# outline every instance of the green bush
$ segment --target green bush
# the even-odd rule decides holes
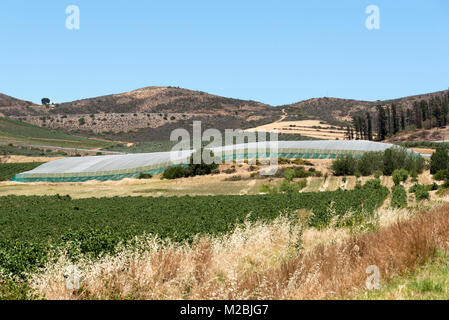
[[[436,174],[435,172],[434,177],[433,175],[434,180],[440,181],[444,181],[449,180],[449,170],[447,169],[443,169],[445,170],[439,170]]]
[[[409,192],[415,194],[416,201],[429,200],[430,198],[429,192],[427,187],[423,185],[417,183],[409,189]]]
[[[272,186],[268,184],[264,184],[259,188],[259,192],[262,193],[273,193],[274,190]]]
[[[368,153],[364,153],[358,161],[358,165],[357,166],[358,170],[362,176],[368,176],[372,174],[377,170],[382,170],[383,166],[383,153],[381,152],[366,152]]]
[[[198,153],[203,154],[204,149],[199,149],[201,150],[197,151],[191,156],[189,164],[187,167],[177,166],[167,168],[163,173],[162,176],[163,179],[175,179],[185,177],[191,177],[201,175],[208,175],[217,172],[218,166],[218,161],[214,161],[214,162],[210,164],[206,164],[202,156],[201,157],[201,163],[194,163],[195,155]],[[213,160],[214,156],[211,151],[210,156]]]
[[[287,181],[291,181],[295,176],[295,170],[291,168],[287,168],[284,172],[284,176]]]
[[[393,173],[392,177],[395,185],[399,185],[402,182],[406,182],[408,178],[408,171],[404,169],[399,169],[401,170],[396,169]]]
[[[423,158],[416,154],[412,153],[406,149],[402,148],[391,148],[386,150],[385,149],[383,160],[383,174],[388,176],[392,175],[395,170],[400,169],[405,169],[410,172],[414,169],[417,173],[421,173],[424,169],[425,162]]]
[[[186,170],[186,168],[181,166],[173,166],[175,167],[170,167],[164,170],[162,177],[164,179],[176,179],[188,176]]]
[[[381,183],[380,179],[371,179],[367,181],[366,182],[363,187],[365,188],[374,189],[382,189],[383,187]]]
[[[151,174],[147,173],[140,173],[138,177],[138,179],[151,179],[153,176]]]
[[[374,177],[377,179],[379,179],[383,174],[384,173],[380,170],[376,170],[374,173]]]
[[[430,164],[430,173],[435,175],[438,171],[448,169],[449,162],[449,158],[448,149],[445,145],[442,145],[437,147],[436,151],[432,154]]]
[[[392,194],[391,205],[392,208],[402,208],[407,206],[407,194],[405,189],[404,186],[400,185],[395,185],[392,190]]]
[[[337,159],[332,162],[331,169],[335,176],[342,176],[349,175],[351,176],[355,174],[357,167],[357,160],[353,157],[349,155],[348,155]]]
[[[331,168],[335,176],[353,175],[360,176],[368,176],[375,173],[376,177],[380,177],[382,174],[390,176],[395,170],[404,169],[411,173],[413,171],[421,173],[424,169],[425,162],[422,157],[403,148],[391,148],[381,152],[368,152],[363,154],[359,160],[351,156],[344,156],[333,161]]]

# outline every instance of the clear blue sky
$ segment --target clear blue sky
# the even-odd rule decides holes
[[[410,1],[400,0],[330,0],[301,1],[225,0],[178,1],[98,0],[0,0],[0,92],[16,97],[37,102],[44,96],[60,102],[126,91],[148,86],[169,85],[204,91],[230,97],[256,100],[275,105],[285,104],[314,97],[329,96],[370,100],[390,98],[447,89],[449,85],[449,0]],[[65,28],[66,7],[72,3],[80,7],[80,30],[69,30]],[[381,30],[367,30],[365,8],[372,3],[380,8]]]

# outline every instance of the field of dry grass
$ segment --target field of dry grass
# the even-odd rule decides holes
[[[265,131],[271,131],[276,130],[280,133],[285,134],[297,134],[314,138],[328,140],[333,140],[337,139],[344,140],[346,131],[342,128],[333,126],[319,120],[302,120],[300,121],[277,121],[272,123],[249,129],[245,130],[250,132]]]

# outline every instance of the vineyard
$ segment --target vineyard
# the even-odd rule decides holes
[[[33,169],[41,165],[42,163],[37,162],[33,162],[31,163],[5,163],[7,164],[0,163],[0,181],[7,181],[13,178],[14,176],[15,175],[19,173],[28,171]]]
[[[203,234],[219,235],[230,231],[246,220],[254,221],[258,220],[271,221],[281,214],[285,214],[293,218],[297,209],[307,209],[313,212],[308,224],[318,227],[325,226],[334,215],[342,216],[349,211],[360,217],[372,214],[384,201],[389,193],[388,189],[374,182],[356,190],[312,193],[234,196],[167,197],[153,198],[138,197],[89,199],[72,200],[69,196],[26,197],[10,196],[0,198],[0,271],[19,276],[32,269],[43,265],[51,248],[63,246],[71,251],[97,256],[103,253],[112,253],[119,242],[129,242],[137,236],[145,233],[156,235],[162,239],[170,239],[177,242],[192,241],[195,236]]]

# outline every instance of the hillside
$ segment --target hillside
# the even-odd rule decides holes
[[[351,117],[358,113],[367,112],[375,113],[377,104],[383,106],[394,104],[405,109],[411,108],[414,102],[424,100],[428,101],[434,97],[441,97],[449,92],[448,90],[437,92],[400,98],[387,100],[370,101],[366,101],[325,97],[321,98],[315,98],[287,105],[281,106],[281,108],[284,108],[289,115],[285,120],[290,120],[319,119],[335,125],[345,125],[349,121],[351,121]]]
[[[271,122],[280,117],[280,110],[259,102],[227,98],[209,94],[203,92],[171,87],[148,87],[129,92],[63,103],[48,107],[34,106],[33,111],[29,112],[30,107],[22,104],[6,109],[4,114],[14,119],[53,129],[61,129],[66,131],[92,135],[100,135],[105,138],[135,141],[160,140],[168,140],[170,132],[174,129],[182,127],[188,129],[195,120],[202,121],[203,128],[234,129]]]
[[[311,99],[287,105],[275,107],[260,102],[222,97],[199,91],[195,91],[174,87],[148,87],[128,92],[62,103],[46,107],[17,99],[4,95],[0,95],[0,113],[10,118],[54,130],[61,130],[68,133],[111,140],[117,140],[137,142],[152,141],[168,141],[173,129],[184,128],[191,131],[193,121],[201,121],[203,130],[210,128],[225,129],[253,129],[276,126],[282,128],[284,133],[299,134],[320,138],[337,137],[341,139],[345,136],[343,127],[351,121],[352,116],[369,111],[375,117],[377,105],[389,105],[393,103],[404,109],[410,108],[415,101],[429,100],[433,97],[442,96],[449,91],[443,91],[389,100],[367,101],[324,97]],[[302,122],[311,120],[324,122],[319,125],[307,126]],[[375,120],[373,126],[377,125]]]
[[[60,132],[9,119],[0,117],[0,144],[36,145],[37,146],[54,146],[70,148],[79,148],[86,149],[103,148],[112,144],[104,141],[103,141],[78,137]]]
[[[31,102],[18,99],[0,93],[0,116],[18,115],[22,115],[35,114],[39,106],[38,106]]]

